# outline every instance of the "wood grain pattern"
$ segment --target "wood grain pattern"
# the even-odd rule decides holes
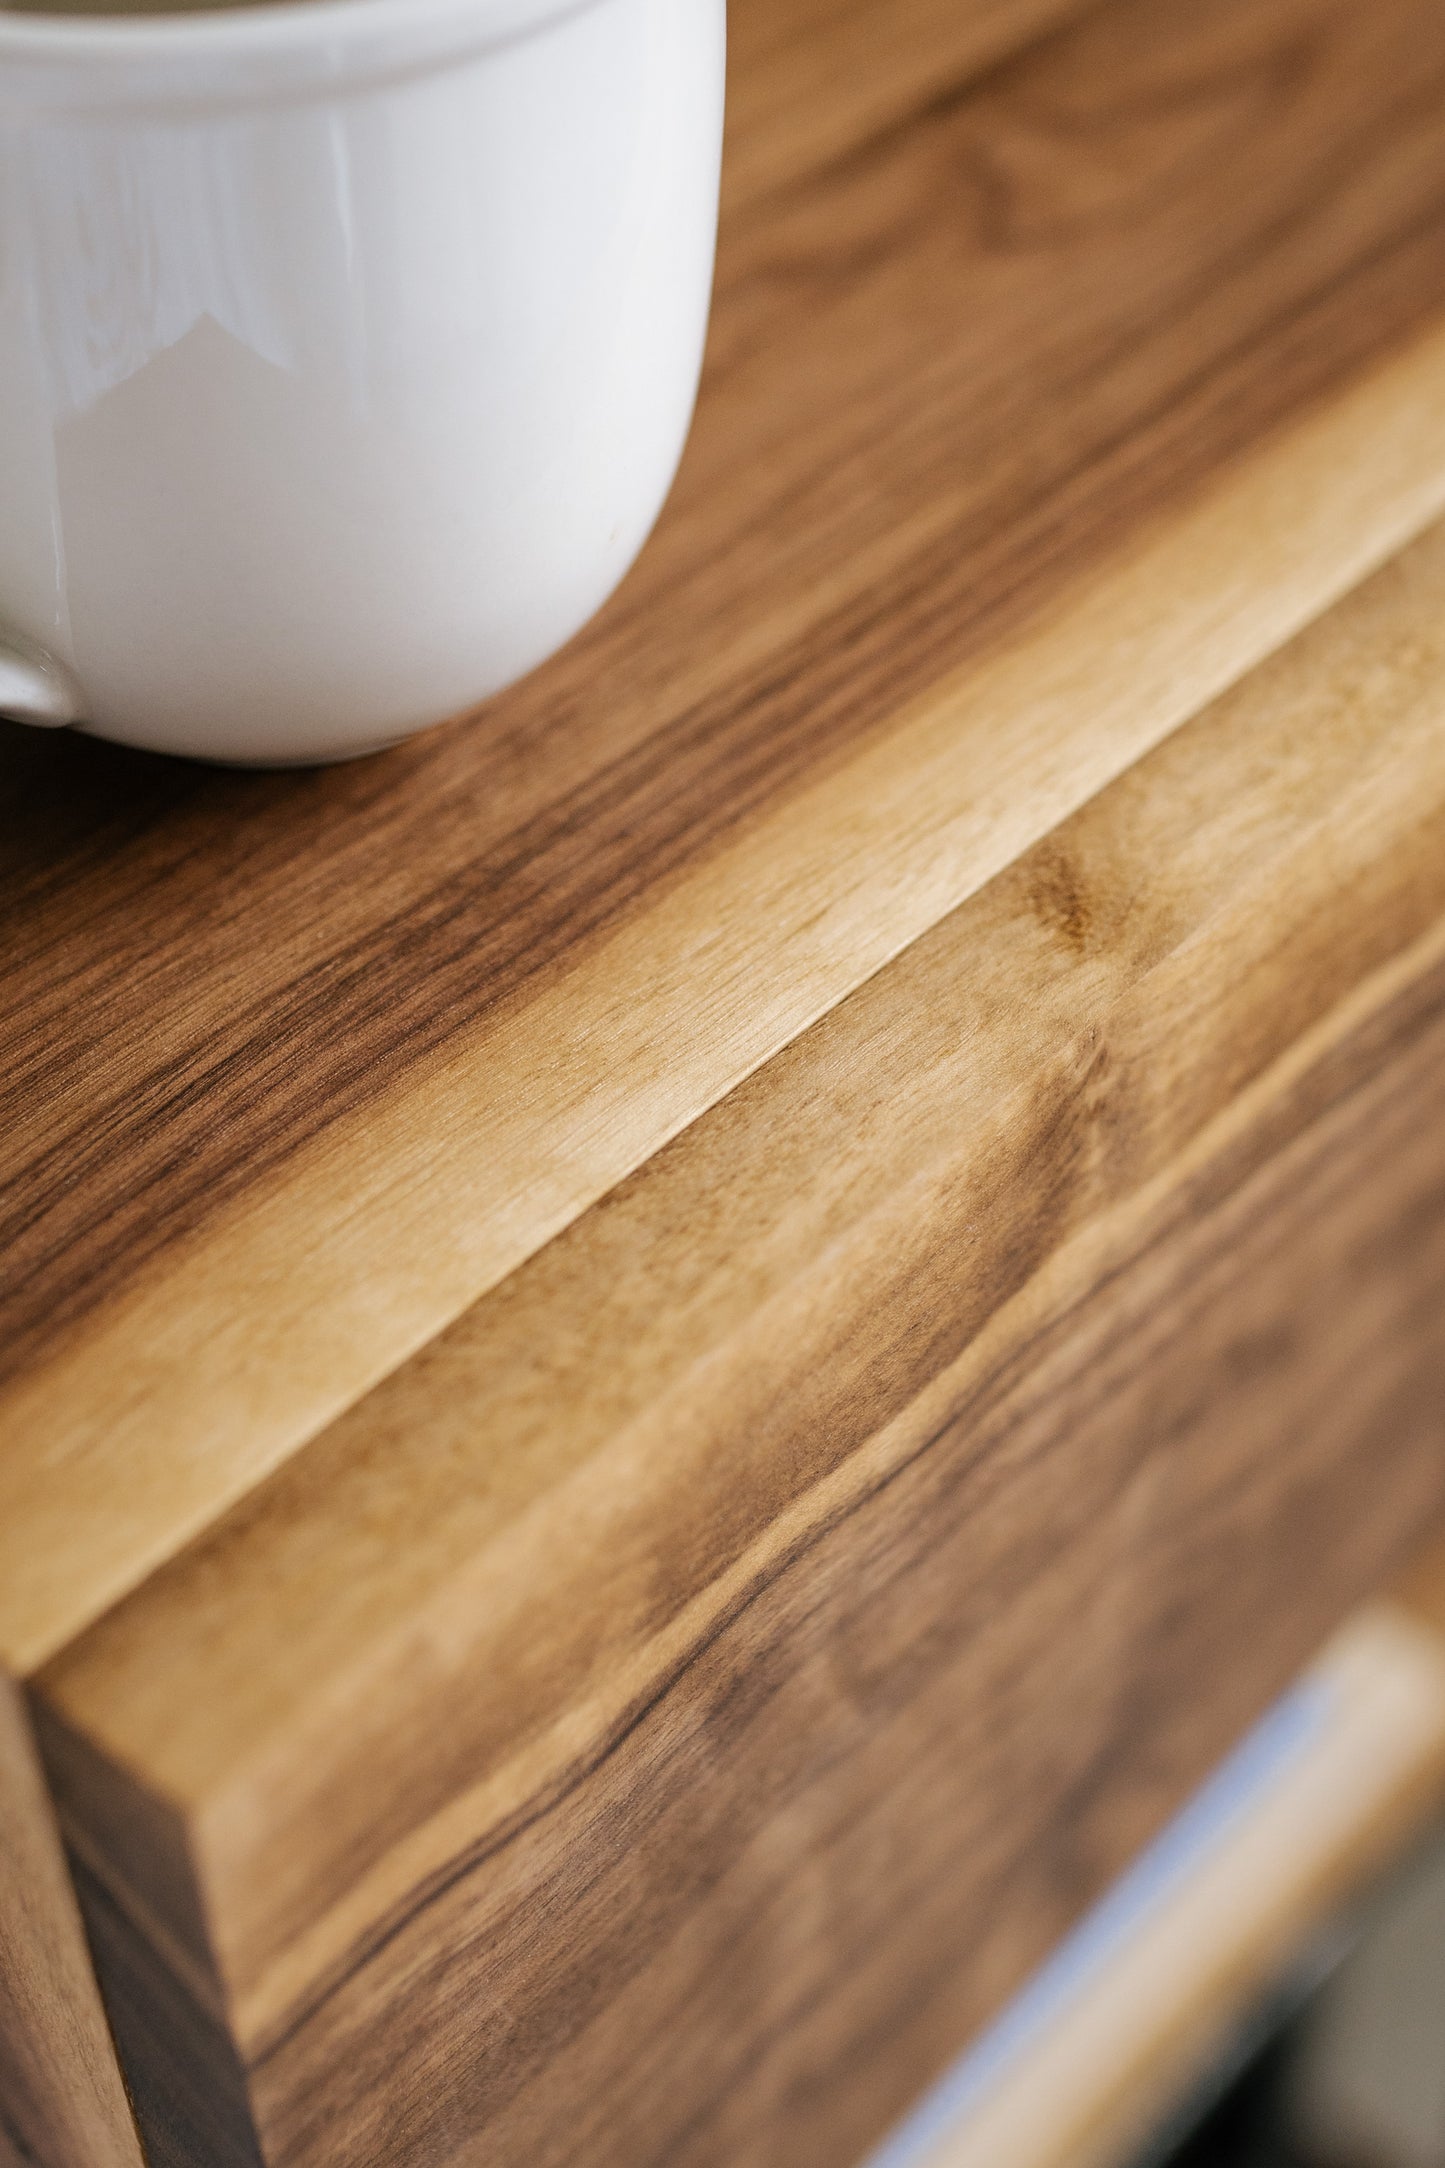
[[[704,400],[682,483],[653,549],[592,631],[509,699],[388,759],[320,776],[214,775],[69,739],[1,738],[0,1669],[23,1677],[152,2168],[836,2167],[880,2131],[1444,1499],[1445,533],[1445,139],[1445,17],[1425,0],[1065,4],[740,0],[729,212]],[[31,1997],[0,2075],[33,2130],[44,2070],[85,2073],[47,2146],[130,2144],[53,1851],[40,1846],[60,1986]],[[0,1808],[46,1831],[22,1755]]]
[[[137,2135],[119,2075],[53,1813],[21,1698],[0,1676],[0,2168],[143,2168]]]
[[[1277,0],[1177,10],[1112,0],[988,73],[861,142],[739,209],[724,241],[715,336],[698,431],[666,527],[619,601],[571,652],[486,715],[381,762],[322,777],[217,776],[68,741],[7,739],[4,1218],[0,1649],[25,1672],[706,1107],[1439,510],[1445,485],[1445,365],[1424,317],[1445,295],[1445,22],[1428,0]],[[1413,333],[1400,359],[1361,379],[1361,366]]]
[[[1079,811],[590,1211],[39,1674],[36,1715],[137,2097],[175,2057],[234,2110],[214,2159],[312,2165],[833,2163],[852,2158],[979,2022],[1445,1498],[1445,738],[1445,532],[1434,532]],[[185,2156],[148,2122],[156,2162]]]
[[[1221,1228],[1208,1276],[1230,1317],[1211,1335],[1171,1278],[1151,1275],[1128,1309],[1136,1333],[1160,1300],[1200,1361],[1196,1372],[1165,1350],[1177,1397],[1141,1362],[1143,1407],[1121,1441],[1113,1380],[1087,1422],[1073,1399],[1072,1465],[1114,1508],[1034,1518],[1046,1415],[1000,1450],[1024,1463],[989,1514],[975,1485],[952,1509],[943,1483],[911,1501],[918,1541],[865,1520],[865,1551],[823,1552],[810,1576],[699,1653],[682,1693],[632,1727],[597,1776],[434,1887],[355,1979],[340,1981],[295,2039],[278,2041],[253,2074],[273,2160],[806,2161],[850,2158],[1011,1986],[1179,1795],[1261,1695],[1277,1687],[1332,1604],[1369,1584],[1439,1492],[1439,1374],[1408,1396],[1368,1368],[1380,1327],[1422,1343],[1417,1297],[1440,1303],[1439,1265],[1398,1308],[1371,1287],[1369,1339],[1337,1334],[1341,1311],[1409,1236],[1420,1202],[1389,1194],[1401,1147],[1440,1111],[1435,1097],[1381,1127],[1378,1105],[1359,1109],[1386,1157],[1344,1171],[1371,1186],[1354,1258],[1340,1260],[1311,1210],[1279,1311],[1258,1298],[1281,1280],[1277,1250],[1250,1271],[1234,1227]],[[179,2025],[135,1953],[154,1949],[112,1906],[83,1870],[113,1995],[140,1976],[145,1998],[121,2004],[123,2042],[144,2049],[166,2022],[164,2074],[194,2058],[210,2097],[222,2097],[193,2004]],[[1218,1422],[1201,1421],[1218,1366],[1242,1373],[1226,1421],[1267,1398],[1221,1470]],[[1113,1307],[1096,1325],[1103,1370],[1139,1354]],[[1199,1486],[1141,1448],[1162,1417]],[[1256,1333],[1298,1358],[1299,1372],[1262,1378]],[[1229,1585],[1245,1528],[1259,1549],[1260,1569]],[[1338,1135],[1297,1175],[1308,1184],[1338,1165]],[[980,1570],[994,1544],[1029,1586]],[[944,1668],[924,1693],[913,1661],[920,1644]],[[1299,1423],[1300,1404],[1325,1430],[1328,1465]],[[844,1737],[825,1723],[840,1692],[853,1718]],[[1087,1568],[1069,1549],[1087,1527],[1100,1532]],[[1375,1421],[1341,1446],[1342,1408]],[[213,2159],[250,2158],[244,2131]],[[1155,1536],[1149,1501],[1180,1515]],[[1363,1478],[1364,1449],[1384,1464],[1384,1483]],[[1337,1368],[1316,1334],[1345,1339]],[[1433,1089],[1443,1044],[1423,1049]],[[991,1445],[973,1424],[964,1458]],[[1077,1652],[1060,1680],[1059,1637]],[[1279,1229],[1277,1198],[1253,1201]],[[1323,1295],[1315,1334],[1298,1330]]]

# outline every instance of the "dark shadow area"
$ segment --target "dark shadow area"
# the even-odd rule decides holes
[[[1228,2041],[1201,2087],[1129,2168],[1445,2168],[1445,1837],[1443,1830],[1354,1915],[1311,1952],[1298,1973]]]

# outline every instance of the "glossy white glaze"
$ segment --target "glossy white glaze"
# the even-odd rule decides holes
[[[125,742],[204,757],[256,761],[338,758],[390,740],[484,698],[543,660],[597,610],[641,547],[671,482],[695,397],[711,277],[721,136],[724,0],[307,0],[268,8],[109,21],[0,15],[0,620],[77,682],[90,728]]]

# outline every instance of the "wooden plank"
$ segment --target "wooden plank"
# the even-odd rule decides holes
[[[1445,531],[1435,531],[1043,840],[534,1258],[38,1675],[37,1719],[138,2095],[157,2047],[136,1978],[168,1980],[167,2051],[217,2073],[211,2096],[238,2104],[216,2159],[311,2164],[807,2164],[853,2158],[991,2010],[1445,1500],[1445,738]]]
[[[0,1675],[0,2162],[7,2168],[141,2168],[141,2154],[93,1974],[75,1899],[21,1698]]]
[[[1445,493],[1445,348],[1419,326],[1445,293],[1445,17],[1425,0],[1385,0],[1366,12],[1333,0],[1216,0],[1188,12],[1113,0],[862,150],[746,207],[725,238],[710,376],[687,471],[663,533],[613,610],[565,657],[482,717],[375,765],[314,777],[215,776],[68,740],[10,738],[1,916],[10,953],[0,1024],[14,1050],[3,1108],[5,1444],[0,1463],[0,1650],[26,1672],[697,1115],[1438,511]],[[1398,360],[1358,372],[1410,332]]]

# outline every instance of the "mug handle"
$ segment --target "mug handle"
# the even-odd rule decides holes
[[[67,670],[46,653],[11,634],[0,632],[0,718],[47,728],[61,728],[85,719],[77,687]]]

